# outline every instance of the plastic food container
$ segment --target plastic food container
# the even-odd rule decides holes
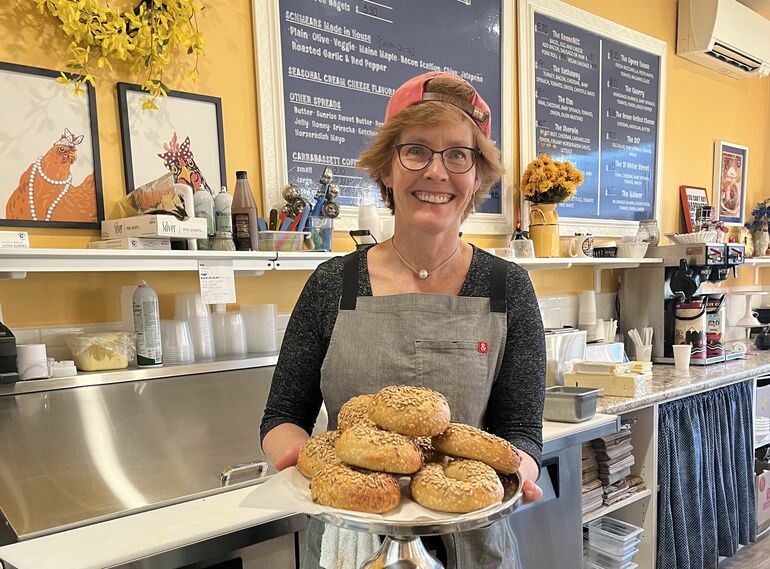
[[[629,548],[634,548],[634,545],[629,545],[642,533],[643,529],[631,524],[606,516],[597,519],[587,524],[589,535],[589,543],[592,548],[598,549],[605,553],[618,557],[622,557]]]
[[[586,560],[594,565],[603,569],[630,569],[637,566],[632,560],[638,552],[638,548],[633,548],[626,553],[618,556],[612,555],[595,548],[589,547],[586,553]]]
[[[600,390],[595,388],[560,386],[554,386],[546,389],[544,412],[544,418],[549,421],[566,422],[572,423],[585,421],[595,416],[597,399]]]
[[[300,251],[305,237],[310,235],[310,232],[288,231],[259,231],[257,235],[258,239],[258,249],[261,251],[280,251],[285,252],[296,251]]]
[[[126,368],[136,355],[136,345],[135,334],[124,332],[106,332],[99,333],[68,334],[63,337],[72,354],[75,365],[80,371],[100,371]]]

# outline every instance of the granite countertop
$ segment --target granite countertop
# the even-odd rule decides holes
[[[597,412],[607,414],[619,414],[669,400],[706,391],[755,377],[758,375],[770,373],[770,351],[758,351],[742,359],[705,366],[691,366],[687,372],[681,372],[675,369],[674,365],[666,364],[653,364],[653,378],[647,381],[644,394],[637,397],[600,397],[597,404]]]

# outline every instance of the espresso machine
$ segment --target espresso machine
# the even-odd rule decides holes
[[[653,328],[653,344],[652,361],[656,363],[674,363],[672,346],[676,344],[692,344],[691,365],[706,365],[743,357],[744,352],[727,352],[724,343],[725,316],[724,311],[724,294],[705,284],[724,282],[732,276],[737,277],[738,267],[745,262],[745,247],[741,244],[700,243],[681,245],[667,245],[648,248],[646,257],[663,259],[660,265],[644,265],[623,271],[619,296],[619,328],[626,336],[625,342],[626,352],[631,353],[632,342],[626,333],[631,329],[641,330],[648,326]]]

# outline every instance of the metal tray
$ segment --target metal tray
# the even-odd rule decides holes
[[[509,515],[520,507],[523,497],[521,474],[517,472],[513,475],[516,479],[515,488],[507,488],[502,502],[477,511],[464,514],[442,520],[419,520],[414,522],[381,520],[374,520],[356,515],[356,513],[327,512],[310,516],[325,523],[346,529],[396,537],[424,536],[445,534],[469,531],[489,526],[496,521]]]

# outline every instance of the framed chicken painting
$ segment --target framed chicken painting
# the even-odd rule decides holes
[[[226,171],[222,122],[222,106],[220,98],[176,91],[168,91],[168,97],[155,99],[157,109],[142,109],[149,96],[137,85],[118,83],[118,96],[126,189],[127,193],[144,184],[156,179],[170,171],[173,175],[175,183],[185,183],[195,191],[205,190],[215,194],[226,182]]]
[[[0,226],[87,228],[97,229],[104,218],[96,104],[94,88],[87,84],[79,94],[73,93],[72,87],[56,80],[62,75],[57,71],[0,62],[0,184]]]

